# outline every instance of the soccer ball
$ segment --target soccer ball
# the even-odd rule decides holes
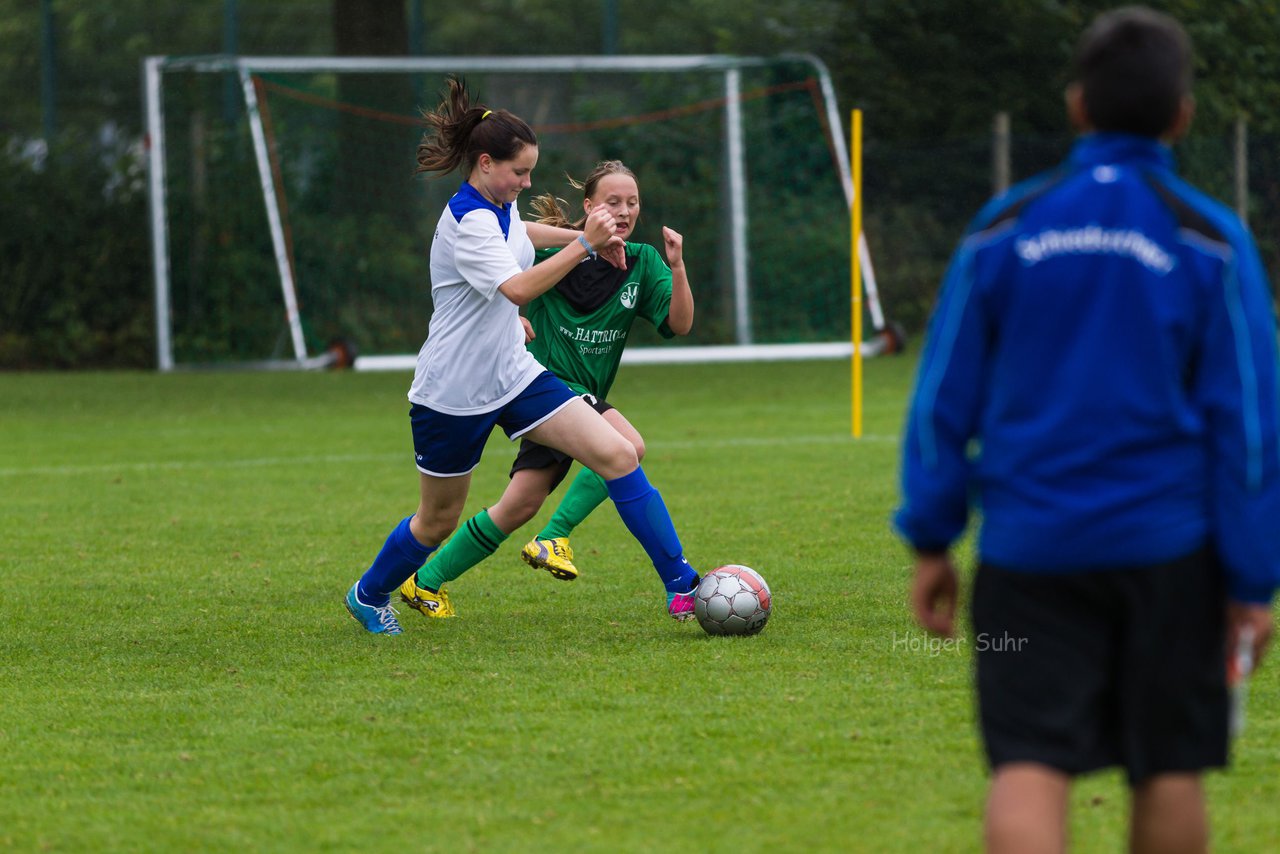
[[[763,630],[771,611],[771,592],[763,578],[754,569],[739,565],[725,565],[704,575],[695,591],[695,616],[704,630],[710,635],[753,635]]]

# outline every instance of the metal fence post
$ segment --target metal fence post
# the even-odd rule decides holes
[[[997,195],[1004,192],[1009,188],[1011,179],[1010,130],[1011,123],[1009,112],[1001,111],[995,115],[993,125],[992,156],[992,184],[993,194]]]
[[[1234,148],[1234,165],[1235,199],[1238,216],[1247,226],[1249,201],[1248,178],[1249,165],[1248,158],[1248,125],[1247,116],[1242,113],[1237,116],[1235,123]]]

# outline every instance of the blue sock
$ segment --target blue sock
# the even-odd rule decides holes
[[[385,606],[389,601],[391,595],[405,580],[416,573],[436,547],[421,545],[410,531],[411,516],[402,520],[391,533],[371,566],[358,581],[357,597],[363,603],[377,607]]]
[[[642,546],[652,562],[668,593],[684,593],[693,589],[698,576],[684,557],[682,547],[667,509],[658,491],[651,486],[641,467],[620,478],[605,481],[606,487],[625,525]]]

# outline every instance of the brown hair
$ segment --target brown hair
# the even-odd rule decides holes
[[[568,203],[550,194],[545,194],[532,199],[530,206],[538,222],[549,225],[566,228],[581,229],[586,219],[585,214],[574,222],[570,222],[564,210]],[[600,180],[609,175],[622,174],[637,180],[635,173],[619,160],[605,160],[598,163],[583,182],[579,182],[566,174],[567,179],[573,188],[582,190],[584,199],[592,197]]]
[[[447,91],[435,110],[422,112],[422,116],[427,128],[417,148],[417,172],[436,172],[445,174],[460,167],[468,175],[482,154],[489,154],[493,159],[501,161],[514,159],[526,145],[537,145],[537,137],[528,124],[517,116],[503,109],[492,110],[481,104],[472,105],[464,81],[450,75],[447,79]]]

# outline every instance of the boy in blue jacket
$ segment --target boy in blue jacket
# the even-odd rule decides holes
[[[1081,136],[1065,163],[991,201],[975,220],[951,261],[930,327],[906,428],[902,465],[903,500],[894,525],[917,554],[911,604],[923,628],[951,636],[959,584],[949,552],[967,525],[971,500],[982,517],[971,609],[981,732],[992,774],[984,828],[989,851],[1060,851],[1066,846],[1069,785],[1075,775],[1110,766],[1124,767],[1132,790],[1130,847],[1138,851],[1203,851],[1209,844],[1201,772],[1227,763],[1229,698],[1225,654],[1243,640],[1258,662],[1272,631],[1271,599],[1280,580],[1280,482],[1276,334],[1271,295],[1254,242],[1234,214],[1177,178],[1168,144],[1185,133],[1192,117],[1190,42],[1177,21],[1145,8],[1129,7],[1101,15],[1081,37],[1065,102]]]

